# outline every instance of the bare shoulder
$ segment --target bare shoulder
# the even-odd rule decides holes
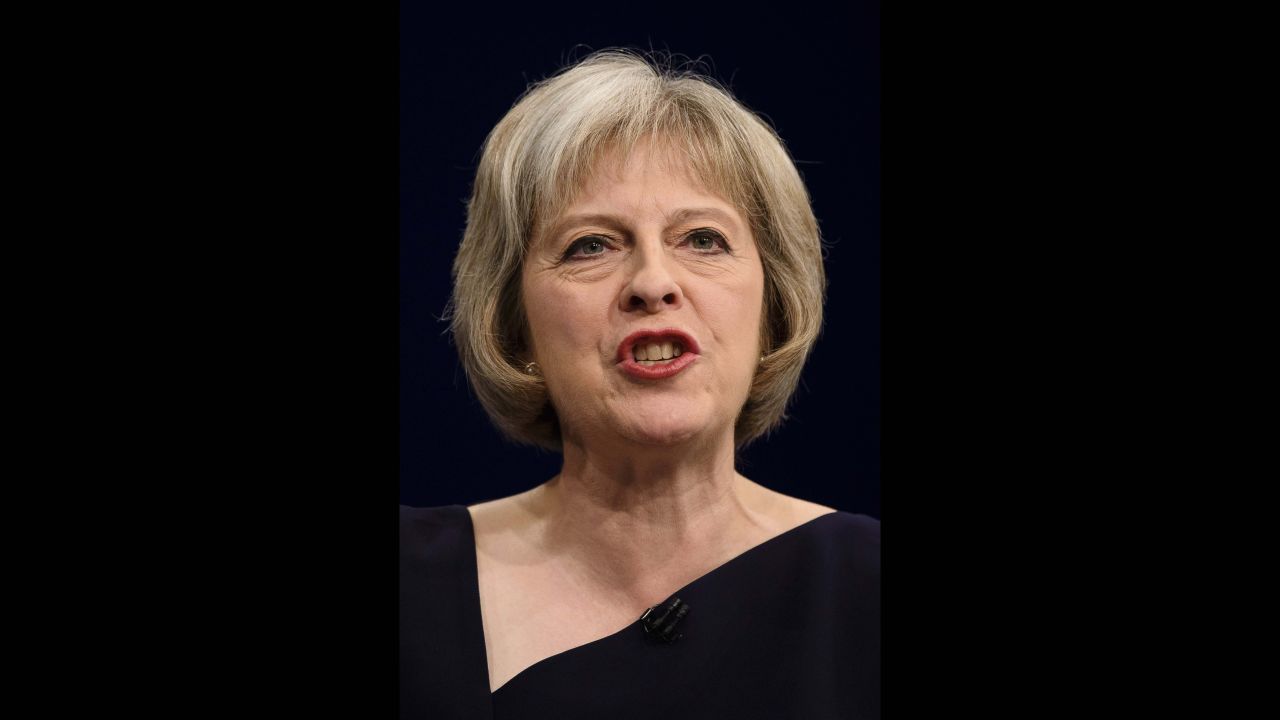
[[[837,512],[836,509],[821,504],[787,496],[783,496],[786,497],[791,505],[792,518],[796,521],[794,525],[800,525],[822,516]]]
[[[471,526],[475,529],[476,552],[479,557],[481,575],[497,570],[500,566],[533,564],[540,559],[535,553],[539,543],[531,542],[538,528],[539,514],[535,510],[534,500],[538,487],[525,492],[467,506],[467,510],[471,515]]]
[[[531,490],[519,494],[475,504],[467,507],[471,517],[475,534],[477,551],[482,555],[495,559],[519,560],[509,556],[529,546],[522,539],[521,533],[534,518],[529,505]]]

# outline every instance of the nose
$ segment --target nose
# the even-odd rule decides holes
[[[652,242],[637,242],[633,254],[629,259],[631,274],[621,290],[620,307],[624,312],[644,312],[650,314],[679,308],[683,301],[682,291],[672,271],[671,262],[660,239]]]

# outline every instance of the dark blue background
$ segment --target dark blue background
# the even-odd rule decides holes
[[[465,204],[482,141],[527,85],[594,50],[618,46],[666,51],[705,60],[706,68],[750,108],[767,116],[787,144],[808,186],[825,240],[832,245],[825,264],[830,282],[824,331],[806,368],[786,425],[743,451],[738,471],[769,488],[845,510],[880,517],[880,90],[879,3],[858,1],[841,10],[737,17],[697,9],[664,19],[657,10],[639,8],[554,17],[538,12],[515,18],[506,9],[501,24],[484,28],[485,18],[440,17],[418,3],[402,3],[400,21],[400,502],[416,506],[467,504],[517,493],[545,481],[558,471],[560,455],[509,444],[496,433],[470,391],[440,317],[448,300],[452,259],[465,224]]]

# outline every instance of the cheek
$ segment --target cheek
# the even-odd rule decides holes
[[[574,357],[587,362],[594,358],[602,327],[607,320],[607,303],[602,304],[596,296],[598,292],[588,292],[586,288],[565,283],[548,283],[532,287],[526,296],[533,345],[540,357]]]
[[[709,310],[708,320],[718,338],[734,351],[735,356],[741,353],[757,356],[763,317],[763,283],[754,279],[717,288],[715,292],[704,298],[703,307]]]

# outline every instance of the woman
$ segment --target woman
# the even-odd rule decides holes
[[[641,57],[617,51],[596,54],[528,91],[486,139],[455,267],[451,326],[463,365],[482,405],[506,436],[563,453],[562,472],[526,493],[478,505],[401,510],[401,705],[403,717],[804,717],[877,717],[879,713],[879,522],[770,491],[734,471],[735,450],[778,425],[821,325],[824,278],[817,225],[795,166],[772,130],[711,81],[658,68]]]

